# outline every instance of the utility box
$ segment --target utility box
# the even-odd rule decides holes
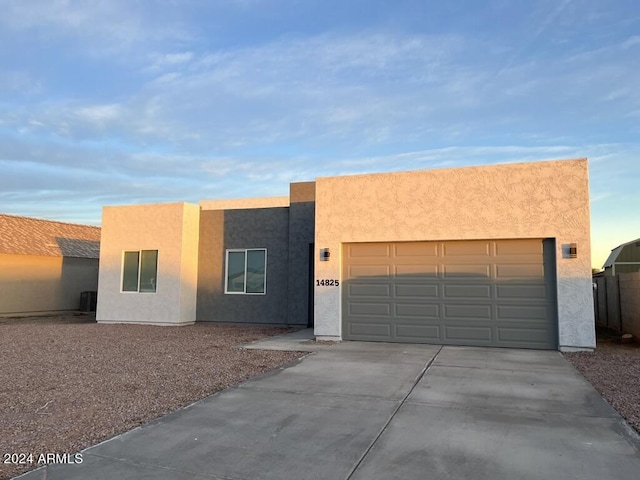
[[[80,302],[80,306],[79,310],[85,312],[96,312],[97,296],[97,291],[85,291],[81,293]]]

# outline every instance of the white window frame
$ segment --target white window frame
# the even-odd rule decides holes
[[[224,273],[225,277],[224,282],[225,286],[224,291],[225,294],[234,295],[266,295],[267,291],[267,248],[247,248],[245,249],[227,249],[225,255],[225,269]],[[264,292],[246,292],[247,284],[247,270],[248,252],[251,251],[264,251]],[[245,259],[244,270],[244,291],[242,292],[228,291],[228,282],[229,278],[228,271],[229,254],[234,252],[241,252],[245,254],[244,259]]]
[[[121,264],[120,293],[129,294],[156,294],[158,289],[158,284],[157,280],[159,268],[159,250],[155,249],[141,249],[137,250],[131,249],[122,251]],[[142,251],[156,251],[156,266],[155,291],[140,291],[141,270],[142,264]],[[128,253],[138,253],[137,283],[137,291],[129,290],[124,290],[124,286],[125,254]]]

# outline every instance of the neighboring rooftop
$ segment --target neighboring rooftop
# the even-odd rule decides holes
[[[0,253],[49,256],[58,256],[82,258],[99,258],[100,242],[100,227],[91,226],[39,219],[4,214],[0,214]]]
[[[614,264],[636,264],[640,263],[640,238],[636,238],[636,239],[618,246],[612,250],[607,259],[602,267],[606,269],[613,267]]]

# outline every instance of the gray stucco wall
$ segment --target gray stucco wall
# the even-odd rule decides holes
[[[229,210],[201,210],[198,276],[197,311],[197,321],[206,321],[232,323],[249,323],[286,324],[288,317],[288,304],[287,300],[289,284],[288,249],[289,245],[289,209],[285,207],[277,208],[260,208]],[[266,295],[224,294],[225,268],[226,249],[244,249],[247,248],[267,248],[266,287]]]
[[[315,227],[315,182],[291,183],[290,190],[289,227],[289,278],[288,311],[288,323],[292,325],[307,326],[309,319],[309,302],[313,302],[313,296],[310,292],[310,284],[312,280],[309,276],[309,268],[310,258],[309,245],[314,243]]]

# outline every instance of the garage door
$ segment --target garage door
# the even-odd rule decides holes
[[[343,305],[342,309],[343,339],[352,340],[553,349],[557,349],[555,286],[555,266],[554,240],[519,240],[343,244]]]

